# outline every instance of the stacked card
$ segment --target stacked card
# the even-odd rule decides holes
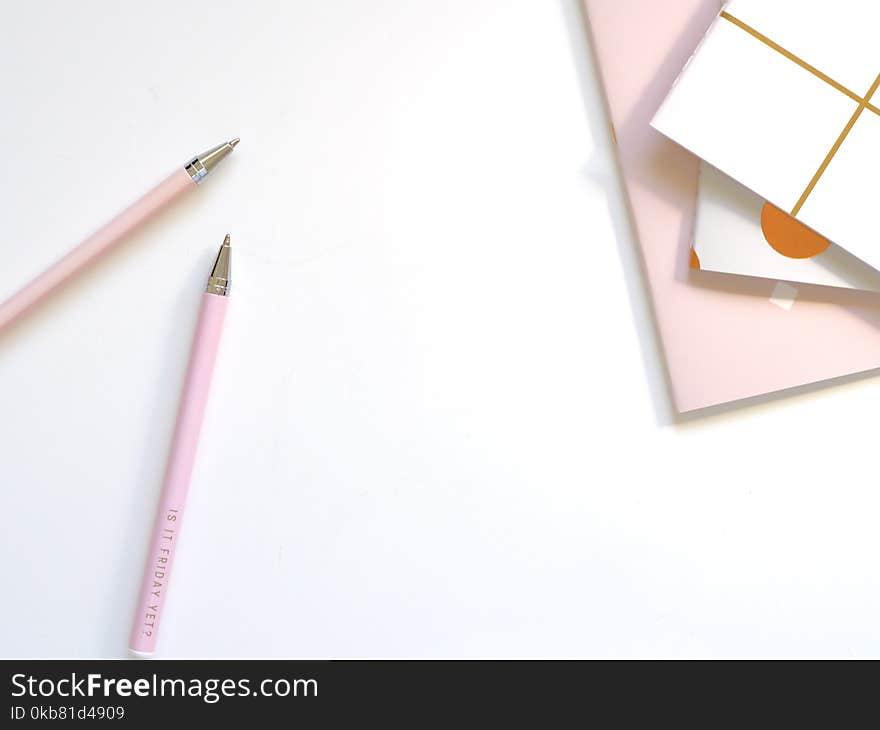
[[[700,221],[694,245],[701,267],[815,283],[877,290],[880,278],[873,267],[880,267],[880,250],[873,227],[874,161],[880,148],[880,108],[871,103],[880,83],[880,48],[875,39],[880,7],[862,0],[838,0],[834,3],[798,0],[733,0],[724,7],[653,121],[654,127],[718,170],[704,168]],[[734,250],[724,241],[748,241]],[[750,224],[755,234],[750,236],[743,223]]]
[[[644,259],[676,404],[684,411],[880,367],[880,243],[875,244],[871,217],[872,164],[880,143],[880,55],[872,40],[880,9],[862,0],[734,0],[723,7],[718,0],[584,0],[612,121],[612,129]],[[739,275],[718,277],[708,271]]]

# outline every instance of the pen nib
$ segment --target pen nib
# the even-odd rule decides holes
[[[227,296],[229,292],[230,280],[231,244],[230,234],[227,234],[219,250],[206,288],[206,292],[212,294],[220,296]]]
[[[201,182],[225,157],[231,153],[239,142],[239,137],[235,139],[225,142],[210,149],[193,158],[185,167],[186,171],[197,184]]]

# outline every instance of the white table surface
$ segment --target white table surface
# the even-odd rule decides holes
[[[3,581],[0,652],[5,657],[123,656],[199,299],[211,258],[227,230],[234,236],[234,292],[160,643],[162,656],[400,657],[855,656],[880,655],[880,503],[876,447],[880,380],[868,377],[681,419],[672,414],[579,4],[574,0],[299,0],[292,2],[6,2],[0,36],[2,254],[0,292],[3,297],[189,156],[230,136],[243,139],[235,153],[201,190],[151,224],[15,327],[0,335],[0,498]]]

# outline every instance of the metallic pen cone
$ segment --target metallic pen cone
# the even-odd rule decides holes
[[[229,292],[230,282],[230,274],[231,252],[230,235],[227,234],[219,250],[210,276],[206,288],[206,292],[212,294],[220,296],[227,296]]]
[[[185,168],[195,182],[200,183],[226,156],[230,154],[239,142],[239,137],[214,147],[198,155],[187,164]]]

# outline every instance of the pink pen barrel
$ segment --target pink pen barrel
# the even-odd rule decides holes
[[[0,305],[0,331],[36,304],[57,287],[121,240],[141,224],[186,192],[195,188],[196,184],[190,174],[182,168],[174,172],[107,224],[97,231],[49,268]]]
[[[159,507],[155,519],[143,581],[130,638],[129,649],[140,655],[152,654],[155,649],[174,561],[178,546],[187,495],[205,410],[229,297],[205,293],[203,299],[165,475]]]

